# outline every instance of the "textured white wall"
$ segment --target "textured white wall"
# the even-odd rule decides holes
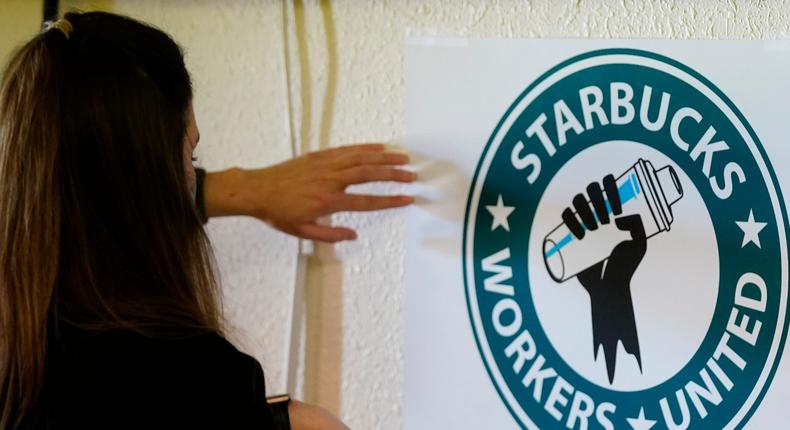
[[[729,2],[709,0],[685,1],[565,1],[553,0],[531,1],[502,0],[498,1],[387,1],[367,2],[347,0],[331,2],[338,68],[330,144],[337,145],[359,140],[398,140],[402,132],[402,43],[405,35],[438,35],[475,37],[718,38],[786,38],[790,33],[790,3],[777,1]],[[360,241],[336,247],[337,263],[327,263],[323,267],[334,267],[339,276],[324,278],[322,288],[341,292],[340,316],[342,331],[340,351],[335,351],[338,345],[324,344],[321,350],[334,359],[339,359],[341,385],[339,390],[326,389],[327,393],[341,393],[339,405],[343,416],[353,428],[367,429],[380,428],[401,428],[402,360],[402,333],[403,231],[401,218],[394,212],[372,215],[338,216],[336,220],[361,228]],[[310,66],[315,86],[320,87],[327,74],[326,64],[314,63]],[[327,42],[317,37],[309,37],[313,50],[322,50]],[[316,383],[332,385],[334,381],[319,374]],[[322,27],[320,21],[307,27],[318,34]],[[330,403],[331,399],[319,397],[320,402]],[[319,6],[307,1],[308,8]]]
[[[785,1],[649,1],[471,0],[311,1],[285,3],[289,18],[284,26],[280,1],[115,0],[102,2],[107,8],[155,23],[173,35],[187,50],[187,62],[196,84],[196,114],[202,134],[200,160],[207,168],[266,165],[289,157],[290,151],[283,34],[289,34],[288,63],[290,67],[296,126],[294,136],[306,147],[314,149],[363,141],[398,141],[402,131],[402,42],[405,35],[434,35],[490,37],[786,38],[790,33],[790,3]],[[334,247],[320,246],[309,260],[304,352],[307,359],[298,363],[305,399],[325,405],[341,415],[353,429],[393,429],[401,427],[403,352],[402,341],[403,224],[398,211],[336,216],[334,221],[357,228],[361,239]],[[226,294],[226,308],[241,347],[259,358],[265,366],[271,392],[283,389],[289,291],[293,284],[297,251],[296,242],[249,219],[212,220],[209,227],[221,268]],[[0,31],[14,19],[0,0]],[[0,56],[7,47],[0,43]]]

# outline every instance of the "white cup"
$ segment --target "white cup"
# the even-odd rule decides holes
[[[663,231],[669,231],[673,218],[671,206],[683,196],[682,186],[674,169],[670,165],[656,170],[650,162],[640,158],[633,166],[617,178],[617,185],[623,212],[617,217],[637,214],[641,216],[647,239]],[[573,277],[582,271],[608,258],[616,245],[631,238],[629,231],[620,231],[613,220],[609,223],[601,226],[595,231],[587,231],[582,240],[576,239],[565,224],[561,223],[544,238],[543,245],[544,261],[551,277],[558,282],[562,282]],[[607,200],[606,205],[611,215],[611,208]],[[595,210],[588,201],[594,215]]]

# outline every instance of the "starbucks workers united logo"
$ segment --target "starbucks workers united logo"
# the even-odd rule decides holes
[[[730,100],[703,76],[676,61],[650,52],[619,49],[590,52],[564,62],[544,74],[519,96],[496,127],[479,162],[468,199],[464,239],[464,267],[469,314],[483,361],[501,398],[518,424],[527,429],[706,429],[741,428],[757,408],[773,378],[786,335],[788,272],[786,209],[771,165],[754,131]]]

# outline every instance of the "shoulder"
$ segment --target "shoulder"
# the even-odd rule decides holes
[[[217,332],[174,336],[150,336],[128,331],[115,330],[99,333],[67,331],[52,346],[45,384],[45,392],[53,404],[69,405],[69,411],[59,406],[60,415],[71,415],[70,410],[86,412],[83,405],[90,405],[105,422],[127,422],[145,417],[158,417],[173,426],[182,427],[188,424],[215,422],[223,427],[233,421],[264,423],[267,418],[263,372],[258,362],[253,358],[241,352]]]
[[[82,373],[85,377],[95,374],[113,375],[119,378],[132,376],[136,378],[149,379],[155,378],[164,382],[181,378],[210,378],[214,375],[225,375],[240,367],[254,367],[258,364],[253,358],[241,352],[227,340],[217,333],[209,332],[196,334],[164,335],[143,334],[125,330],[115,330],[103,332],[87,332],[67,329],[50,345],[52,361],[55,367],[66,367],[72,372]]]
[[[66,360],[82,359],[92,361],[114,360],[117,365],[127,361],[137,366],[151,362],[162,364],[187,356],[191,357],[190,363],[197,365],[217,360],[247,360],[252,358],[241,352],[220,334],[212,332],[174,334],[145,334],[127,330],[113,330],[101,332],[93,332],[81,331],[70,328],[60,332],[56,342],[51,345],[56,355]]]

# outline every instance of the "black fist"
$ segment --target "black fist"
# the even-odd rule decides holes
[[[583,239],[587,233],[597,230],[599,226],[608,224],[613,220],[619,230],[630,232],[631,239],[623,241],[616,245],[606,260],[599,262],[579,273],[577,278],[590,296],[592,321],[594,357],[597,357],[599,347],[603,347],[609,382],[613,382],[616,362],[617,342],[622,342],[625,351],[634,355],[641,369],[642,365],[630,288],[631,279],[646,252],[647,239],[640,214],[622,216],[622,207],[617,185],[613,175],[608,175],[602,181],[603,189],[598,182],[589,184],[586,189],[588,195],[578,194],[573,199],[573,209],[567,207],[562,214],[563,221],[577,240]]]

